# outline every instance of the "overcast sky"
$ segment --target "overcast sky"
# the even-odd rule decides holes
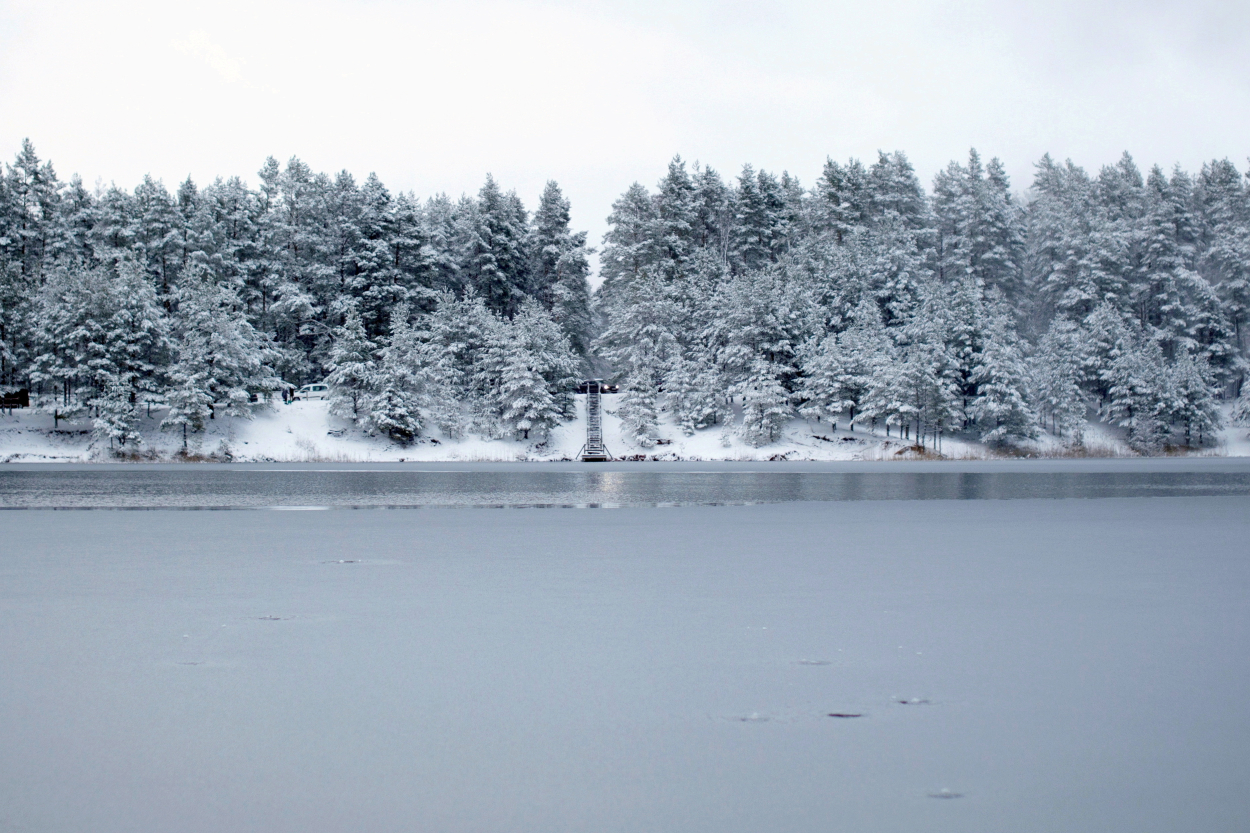
[[[1004,160],[1019,190],[1028,186],[1033,164],[1046,151],[1094,170],[1129,149],[1144,168],[1156,163],[1198,168],[1205,159],[1228,156],[1244,171],[1250,148],[1250,2],[1067,0],[996,2],[781,2],[674,0],[551,2],[390,2],[386,0],[222,0],[174,3],[65,0],[0,0],[0,154],[10,159],[26,136],[60,173],[132,187],[149,171],[172,187],[189,174],[201,183],[219,175],[243,175],[253,186],[264,157],[298,155],[318,170],[378,174],[392,190],[475,192],[488,171],[533,206],[546,179],[557,179],[573,201],[574,222],[599,241],[611,203],[634,179],[652,187],[675,152],[734,176],[744,162],[813,181],[826,157],[874,159],[877,149],[906,151],[928,186],[934,171],[973,147]]]

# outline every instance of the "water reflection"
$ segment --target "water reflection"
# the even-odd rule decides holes
[[[687,471],[637,470],[374,470],[146,469],[0,470],[0,508],[102,508],[324,506],[628,506],[773,503],[799,501],[934,500],[1233,495],[1250,495],[1250,471],[1068,472],[881,472]]]

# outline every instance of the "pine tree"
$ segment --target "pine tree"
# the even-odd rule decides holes
[[[730,191],[716,171],[709,167],[697,167],[693,177],[696,193],[696,208],[692,236],[695,248],[709,252],[721,263],[727,263],[730,248],[733,217]]]
[[[638,383],[645,373],[649,387],[655,388],[653,377],[680,349],[674,330],[679,320],[680,307],[673,296],[671,286],[652,273],[643,273],[626,286],[622,286],[608,311],[607,326],[596,342],[597,351],[626,375],[633,376]]]
[[[920,181],[905,154],[899,150],[889,154],[879,151],[877,162],[868,171],[867,184],[869,208],[868,215],[878,223],[889,218],[897,218],[906,228],[915,231],[925,228],[928,222],[928,201]]]
[[[589,253],[584,232],[572,233],[569,226],[570,205],[554,181],[549,181],[544,190],[534,221],[529,247],[532,259],[530,270],[530,293],[547,308],[561,328],[576,353],[583,356],[587,353],[593,325],[589,281]]]
[[[773,260],[773,233],[777,218],[774,213],[775,207],[770,205],[768,197],[761,188],[763,171],[758,178],[751,165],[745,165],[733,195],[734,218],[731,256],[737,269],[743,271],[757,270]]]
[[[1233,406],[1230,412],[1230,420],[1231,424],[1244,427],[1250,425],[1250,388],[1246,388],[1238,398],[1234,401]]]
[[[475,204],[465,205],[459,221],[459,230],[463,276],[475,289],[492,311],[510,317],[519,306],[529,284],[528,269],[529,258],[525,249],[527,221],[524,210],[514,192],[505,194],[492,177],[488,176]]]
[[[800,345],[807,341],[820,325],[820,312],[814,300],[812,291],[798,282],[789,280],[780,271],[769,270],[760,274],[733,276],[720,285],[709,295],[709,309],[703,314],[707,320],[707,339],[715,348],[717,361],[729,384],[733,385],[750,375],[752,366],[759,356],[769,363],[790,368],[786,377],[787,383],[798,361],[797,354]],[[671,325],[673,331],[680,329],[680,321]]]
[[[1135,336],[1132,319],[1108,302],[1102,302],[1081,322],[1082,340],[1081,353],[1084,377],[1083,383],[1098,400],[1099,414],[1104,416],[1111,382],[1111,365],[1122,353],[1132,350]]]
[[[940,285],[926,286],[924,303],[898,335],[901,356],[890,370],[882,375],[883,383],[870,393],[871,416],[885,420],[887,426],[898,426],[904,438],[923,448],[931,436],[936,446],[942,436],[962,426],[966,415],[961,407],[963,392],[959,366],[950,344],[951,313]]]
[[[987,286],[995,287],[1007,298],[1014,301],[1024,292],[1023,260],[1024,256],[1024,213],[1016,204],[1011,192],[1010,181],[1000,160],[994,157],[986,167],[986,177],[978,195],[978,241],[977,262],[979,274]]]
[[[178,353],[178,359],[168,370],[170,384],[166,394],[168,410],[160,425],[162,430],[181,430],[183,451],[188,449],[188,432],[199,433],[205,429],[207,420],[212,416],[213,397],[211,391],[212,382],[210,357],[206,353],[208,346],[207,339],[193,338],[182,343]]]
[[[1165,355],[1173,355],[1192,347],[1187,334],[1189,318],[1193,317],[1186,286],[1199,284],[1201,277],[1191,272],[1195,259],[1196,220],[1192,212],[1192,182],[1178,171],[1169,182],[1157,165],[1147,178],[1146,195],[1147,212],[1143,222],[1143,262],[1129,296],[1141,326],[1158,329]]]
[[[418,303],[432,295],[430,276],[425,268],[420,251],[424,243],[421,225],[421,207],[403,194],[393,198],[376,174],[371,173],[360,190],[358,212],[355,224],[357,239],[351,253],[355,273],[349,291],[359,307],[365,336],[374,339],[386,334],[390,311],[400,305]]]
[[[694,253],[695,235],[698,216],[698,200],[695,186],[680,156],[675,156],[669,163],[666,175],[658,183],[655,201],[655,215],[654,234],[660,257],[657,264],[663,277],[670,280],[683,274],[688,260]]]
[[[1113,225],[1105,216],[1108,210],[1095,201],[1096,189],[1085,171],[1069,162],[1064,165],[1057,164],[1047,155],[1038,163],[1027,213],[1026,264],[1026,284],[1033,290],[1032,311],[1044,322],[1057,311],[1076,321],[1082,320],[1102,303],[1120,304],[1125,294],[1127,259],[1131,253],[1131,241],[1123,233],[1123,225]]]
[[[423,318],[422,326],[428,331],[429,349],[436,353],[447,385],[457,391],[457,396],[472,408],[491,395],[493,377],[486,366],[488,353],[500,340],[499,330],[503,326],[501,320],[487,309],[483,301],[471,288],[459,299],[446,290],[438,294],[436,309]]]
[[[541,196],[538,208],[534,213],[528,247],[531,256],[529,294],[549,309],[553,306],[552,289],[557,280],[557,267],[561,257],[569,246],[569,236],[570,204],[555,181],[548,181]]]
[[[119,384],[128,390],[131,402],[144,394],[152,395],[159,391],[159,370],[168,361],[169,342],[165,316],[152,286],[134,262],[125,259],[108,268],[87,268],[80,264],[64,265],[55,269],[40,292],[33,317],[38,327],[32,364],[32,379],[52,385],[55,394],[54,411],[69,416],[103,396],[109,387]]]
[[[159,296],[164,297],[170,294],[183,264],[181,240],[185,223],[163,183],[146,176],[135,190],[132,204],[133,210],[132,224],[128,236],[132,241],[134,255],[146,270]]]
[[[178,208],[184,219],[179,242],[179,271],[193,260],[203,262],[239,295],[255,326],[266,327],[268,319],[268,306],[272,301],[269,284],[268,259],[264,254],[257,217],[259,209],[256,197],[237,176],[224,181],[219,179],[197,193],[189,193],[193,188],[189,180],[179,189]]]
[[[1245,357],[1247,324],[1250,316],[1250,197],[1242,177],[1227,159],[1204,165],[1196,186],[1196,201],[1199,211],[1202,247],[1197,270],[1218,295],[1222,312],[1233,329],[1233,343],[1239,356]],[[1237,384],[1244,375],[1244,369],[1239,369]]]
[[[985,287],[995,287],[1010,299],[1022,291],[1023,219],[1011,196],[1009,183],[1002,164],[995,158],[984,168],[976,151],[971,150],[967,167],[952,163],[935,178],[933,208],[938,221],[939,275],[953,282],[969,276]]]
[[[657,217],[654,201],[645,187],[636,182],[612,205],[612,212],[607,219],[610,228],[604,237],[604,246],[599,270],[603,281],[598,293],[601,306],[611,311],[618,302],[617,297],[634,291],[636,283],[646,275],[652,275],[659,264],[659,250],[655,232]]]
[[[112,378],[127,388],[133,401],[140,397],[154,398],[161,389],[160,369],[167,364],[172,345],[169,336],[169,322],[154,288],[147,282],[136,264],[127,260],[115,264],[115,275],[110,275],[108,290],[104,295],[108,300],[108,316],[104,320],[106,324],[104,340],[110,347],[108,365]]]
[[[6,226],[3,244],[6,272],[18,281],[18,286],[31,287],[37,286],[46,264],[45,257],[51,244],[55,227],[54,218],[58,207],[60,186],[51,163],[41,162],[30,140],[25,139],[13,163],[8,166],[4,179],[7,208]]]
[[[40,290],[48,264],[48,257],[55,249],[56,215],[60,202],[60,186],[50,163],[40,161],[30,140],[25,139],[14,161],[0,178],[0,385],[13,386],[20,384],[31,360],[32,344],[34,334],[32,300]]]
[[[80,176],[75,175],[61,193],[53,220],[54,229],[50,249],[45,255],[45,261],[54,264],[70,262],[77,262],[95,265],[93,247],[91,243],[92,230],[97,220],[98,211],[93,195],[85,187]],[[0,177],[0,196],[5,193],[4,180]],[[8,213],[0,207],[0,219]],[[0,197],[0,206],[6,201]]]
[[[279,389],[280,383],[267,363],[268,351],[264,340],[239,312],[240,302],[232,290],[215,282],[212,274],[202,267],[187,269],[177,290],[178,309],[175,318],[178,348],[177,358],[171,369],[170,412],[162,424],[163,428],[181,427],[183,431],[203,431],[205,415],[212,420],[219,411],[228,416],[252,418],[250,404],[254,395]]]
[[[868,174],[861,162],[852,158],[845,167],[827,158],[822,175],[817,182],[813,199],[813,224],[821,233],[829,235],[837,245],[843,245],[854,230],[867,227],[871,209],[871,198]]]
[[[1236,383],[1247,367],[1247,361],[1238,349],[1237,333],[1216,290],[1199,272],[1187,270],[1181,276],[1184,282],[1182,288],[1186,301],[1184,332],[1184,353],[1196,352],[1207,367],[1213,383],[1222,388]]]

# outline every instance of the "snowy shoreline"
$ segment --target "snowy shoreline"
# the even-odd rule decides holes
[[[471,435],[452,440],[436,432],[405,446],[365,432],[330,413],[325,402],[302,402],[256,407],[252,419],[225,417],[210,421],[206,432],[191,437],[184,455],[180,434],[158,430],[164,408],[154,408],[142,417],[143,446],[135,453],[118,455],[92,439],[90,419],[54,421],[52,415],[32,408],[0,413],[0,463],[376,463],[483,463],[576,461],[585,436],[585,396],[577,396],[577,417],[556,427],[543,441],[487,439]],[[661,419],[656,445],[647,449],[626,438],[611,397],[605,402],[604,429],[607,448],[619,462],[903,462],[1056,459],[1138,459],[1250,457],[1250,439],[1245,428],[1225,428],[1211,447],[1149,457],[1134,452],[1118,432],[1102,424],[1087,424],[1085,446],[1075,449],[1048,435],[1027,446],[1006,450],[993,448],[963,437],[944,437],[941,455],[930,449],[918,453],[907,441],[861,430],[851,431],[799,419],[791,420],[777,442],[754,448],[733,432],[715,426],[686,437],[671,420]]]

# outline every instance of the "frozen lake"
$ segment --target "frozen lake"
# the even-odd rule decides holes
[[[1241,831],[1250,812],[1250,709],[1250,491],[1244,462],[1167,460],[1076,463],[761,466],[613,467],[449,467],[442,473],[392,469],[324,472],[224,468],[0,469],[3,506],[155,506],[161,496],[179,506],[625,504],[614,511],[483,509],[294,512],[0,511],[0,831],[569,831],[1119,831]]]

